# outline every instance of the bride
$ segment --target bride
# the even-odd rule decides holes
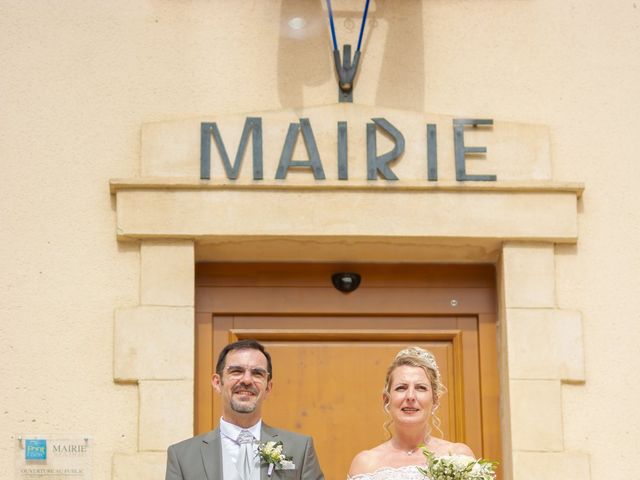
[[[399,352],[388,369],[382,398],[385,412],[390,416],[390,421],[384,425],[390,435],[390,439],[374,448],[360,452],[353,459],[349,473],[349,480],[425,480],[424,476],[418,471],[417,466],[425,466],[425,458],[420,450],[423,445],[437,456],[446,455],[465,455],[474,457],[473,452],[466,444],[449,442],[431,435],[432,418],[437,419],[434,415],[444,390],[437,365],[433,354],[419,347],[409,347]],[[389,432],[389,425],[393,426],[394,433]]]

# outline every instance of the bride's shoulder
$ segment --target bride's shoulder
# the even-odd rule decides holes
[[[452,442],[442,439],[436,438],[432,438],[432,444],[430,449],[438,456],[443,455],[464,455],[476,458],[473,452],[469,446],[463,443],[456,443]]]
[[[349,476],[352,477],[360,474],[372,472],[379,467],[384,456],[384,443],[369,450],[365,450],[358,453],[353,460],[349,472]]]

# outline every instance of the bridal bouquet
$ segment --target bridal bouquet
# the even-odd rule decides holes
[[[427,460],[427,468],[418,468],[420,472],[432,480],[495,480],[496,476],[495,470],[496,462],[480,459],[476,460],[471,457],[464,455],[452,455],[437,457],[431,452],[423,448],[423,452]]]

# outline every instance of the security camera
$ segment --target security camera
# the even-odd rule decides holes
[[[332,275],[332,282],[335,288],[340,291],[344,293],[349,293],[355,290],[359,287],[361,281],[361,277],[358,273],[345,272],[340,273],[336,273]]]

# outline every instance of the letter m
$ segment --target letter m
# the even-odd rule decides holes
[[[262,137],[262,119],[259,117],[247,117],[244,126],[240,142],[233,165],[231,163],[219,130],[216,123],[209,123],[205,122],[201,123],[200,179],[211,179],[211,138],[213,137],[220,156],[228,179],[233,180],[237,180],[250,134],[252,139],[253,167],[253,180],[263,180]]]

